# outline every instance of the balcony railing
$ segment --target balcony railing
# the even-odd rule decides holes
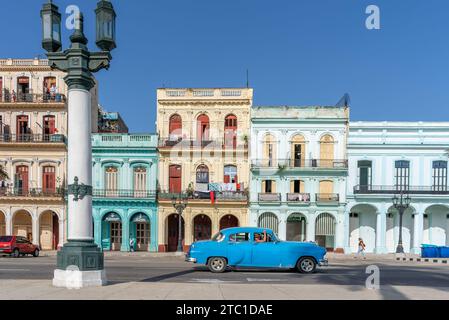
[[[337,169],[348,169],[348,160],[342,160],[312,159],[300,159],[296,160],[290,159],[260,159],[251,161],[252,168],[268,168],[289,169],[312,168]]]
[[[331,194],[325,193],[318,193],[320,194],[316,194],[316,202],[326,203],[329,202],[339,202],[339,194],[335,194],[329,193]]]
[[[112,190],[100,189],[97,189],[93,190],[93,197],[102,198],[135,198],[142,199],[155,198],[157,194],[153,191],[128,190],[122,189]]]
[[[449,186],[398,186],[364,185],[358,185],[354,187],[354,194],[396,194],[401,192],[411,194],[422,194],[445,195],[449,194]]]
[[[65,194],[65,189],[59,188],[52,189],[52,188],[43,189],[41,188],[26,188],[4,187],[0,187],[0,198],[5,197],[12,197],[35,198],[63,198]]]
[[[231,150],[236,149],[247,148],[248,144],[244,141],[240,142],[236,141],[226,141],[223,139],[200,140],[179,138],[180,139],[172,138],[161,138],[159,141],[159,147],[168,148],[176,147],[179,148],[211,148],[227,149]]]
[[[61,94],[43,94],[21,93],[16,93],[14,94],[10,92],[3,92],[0,96],[0,102],[7,103],[65,103],[66,99],[65,95]]]
[[[310,195],[309,193],[288,193],[287,196],[287,200],[288,202],[301,203],[310,203],[311,200]]]
[[[49,135],[43,134],[8,134],[4,133],[0,135],[0,142],[7,143],[65,143],[66,139],[64,135],[58,134]]]
[[[202,200],[207,201],[211,201],[211,197],[210,192],[193,192],[193,194],[188,194],[184,192],[182,193],[174,193],[166,191],[162,191],[158,193],[158,199],[164,201],[172,200],[174,196],[174,198],[178,199],[181,197],[186,199],[189,201],[200,201]],[[249,199],[246,193],[238,191],[226,191],[224,192],[215,192],[215,200],[218,202],[234,201],[245,202]]]
[[[259,193],[258,198],[259,202],[280,202],[281,200],[281,194],[279,193]]]

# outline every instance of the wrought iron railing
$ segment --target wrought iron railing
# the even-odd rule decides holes
[[[166,148],[171,148],[175,147],[180,148],[212,148],[227,149],[231,150],[236,149],[248,148],[248,143],[244,141],[231,140],[223,139],[212,139],[202,140],[179,138],[159,138],[159,147]]]
[[[348,169],[348,160],[339,160],[331,159],[333,160],[323,159],[296,159],[298,160],[290,159],[260,159],[256,160],[252,160],[251,163],[252,168],[266,168],[289,169],[312,168],[337,169]]]
[[[430,194],[439,195],[437,194],[445,195],[449,194],[449,186],[409,186],[399,185],[395,186],[377,185],[358,185],[354,187],[354,194],[396,194],[401,192],[411,194]]]
[[[0,102],[7,103],[65,103],[66,99],[65,95],[61,94],[41,94],[23,93],[19,93],[3,92],[0,96]]]
[[[65,194],[65,189],[61,188],[27,188],[5,187],[0,187],[0,197],[13,197],[36,198],[44,198],[42,197],[51,198],[63,198]]]
[[[116,189],[118,190],[100,189],[94,189],[93,192],[93,196],[99,198],[145,198],[143,199],[150,198],[155,198],[156,196],[156,192],[152,191],[138,190]]]
[[[311,199],[310,194],[308,193],[288,193],[287,196],[287,201],[290,202],[306,203],[310,203]]]
[[[164,201],[172,200],[173,198],[177,199],[181,198],[186,199],[189,201],[199,201],[203,200],[207,201],[211,201],[211,196],[210,192],[200,192],[196,191],[187,193],[186,192],[180,193],[175,193],[166,191],[162,191],[158,193],[158,199]],[[214,194],[215,199],[217,202],[236,201],[247,201],[248,197],[245,192],[237,191],[227,191],[221,192],[216,191]]]
[[[63,135],[59,134],[15,134],[2,133],[0,136],[0,142],[17,143],[65,143],[67,138]]]
[[[279,193],[260,193],[259,192],[258,197],[259,202],[280,202],[281,200],[281,194]]]
[[[339,202],[339,194],[327,193],[320,193],[316,194],[316,202]]]

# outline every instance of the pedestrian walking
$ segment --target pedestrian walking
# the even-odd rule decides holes
[[[356,255],[355,258],[358,258],[360,255],[363,256],[363,259],[367,259],[366,258],[365,252],[366,246],[362,238],[359,238],[358,246],[358,250]]]
[[[135,251],[134,248],[135,241],[134,238],[131,238],[130,241],[130,252],[134,252]]]

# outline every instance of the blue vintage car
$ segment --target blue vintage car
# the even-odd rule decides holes
[[[225,271],[227,267],[268,268],[295,269],[302,273],[311,273],[315,272],[317,266],[327,265],[326,250],[314,243],[294,242],[280,241],[272,230],[269,229],[246,227],[233,228],[225,229],[216,234],[211,240],[203,241],[199,241],[192,244],[189,251],[186,255],[186,261],[207,265],[210,271],[214,273],[221,273]]]

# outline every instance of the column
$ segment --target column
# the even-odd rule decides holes
[[[156,211],[158,207],[156,207],[151,211],[150,216],[150,242],[149,251],[153,252],[157,252],[159,251],[158,244],[158,240],[159,236],[158,231],[158,215]]]
[[[414,216],[414,229],[413,244],[412,253],[415,254],[420,254],[421,250],[420,248],[422,244],[423,238],[424,218],[424,214],[422,213],[416,213]]]
[[[339,212],[337,216],[336,223],[336,233],[335,237],[336,237],[335,245],[336,247],[335,252],[338,253],[344,253],[344,246],[345,248],[344,241],[345,237],[344,230],[345,230],[344,225],[344,213],[340,212]]]
[[[9,208],[8,208],[5,213],[5,218],[6,230],[5,230],[7,235],[12,235],[13,233],[12,217],[11,213],[11,209]]]
[[[386,242],[386,213],[377,212],[376,231],[376,242],[375,253],[380,254],[385,254],[387,253]]]
[[[32,217],[32,243],[36,245],[39,245],[40,240],[39,233],[39,219],[37,213],[37,209],[34,209],[34,211]]]
[[[284,214],[280,217],[279,222],[279,236],[280,240],[281,240],[285,241],[286,239],[287,227],[286,218]]]
[[[64,228],[65,226],[65,212],[64,208],[61,208],[60,211],[60,215],[58,221],[59,236],[58,243],[58,250],[60,246],[61,247],[62,247],[65,241],[64,236],[65,238],[65,233],[66,233]]]
[[[124,252],[130,251],[130,227],[129,216],[128,212],[124,212],[123,214],[122,227],[122,238],[121,251],[126,251]]]
[[[349,211],[344,213],[344,253],[347,254],[351,254],[351,250],[349,240],[350,242],[350,213]]]
[[[315,214],[311,215],[310,214],[307,218],[307,226],[306,237],[306,241],[311,242],[315,242]]]

